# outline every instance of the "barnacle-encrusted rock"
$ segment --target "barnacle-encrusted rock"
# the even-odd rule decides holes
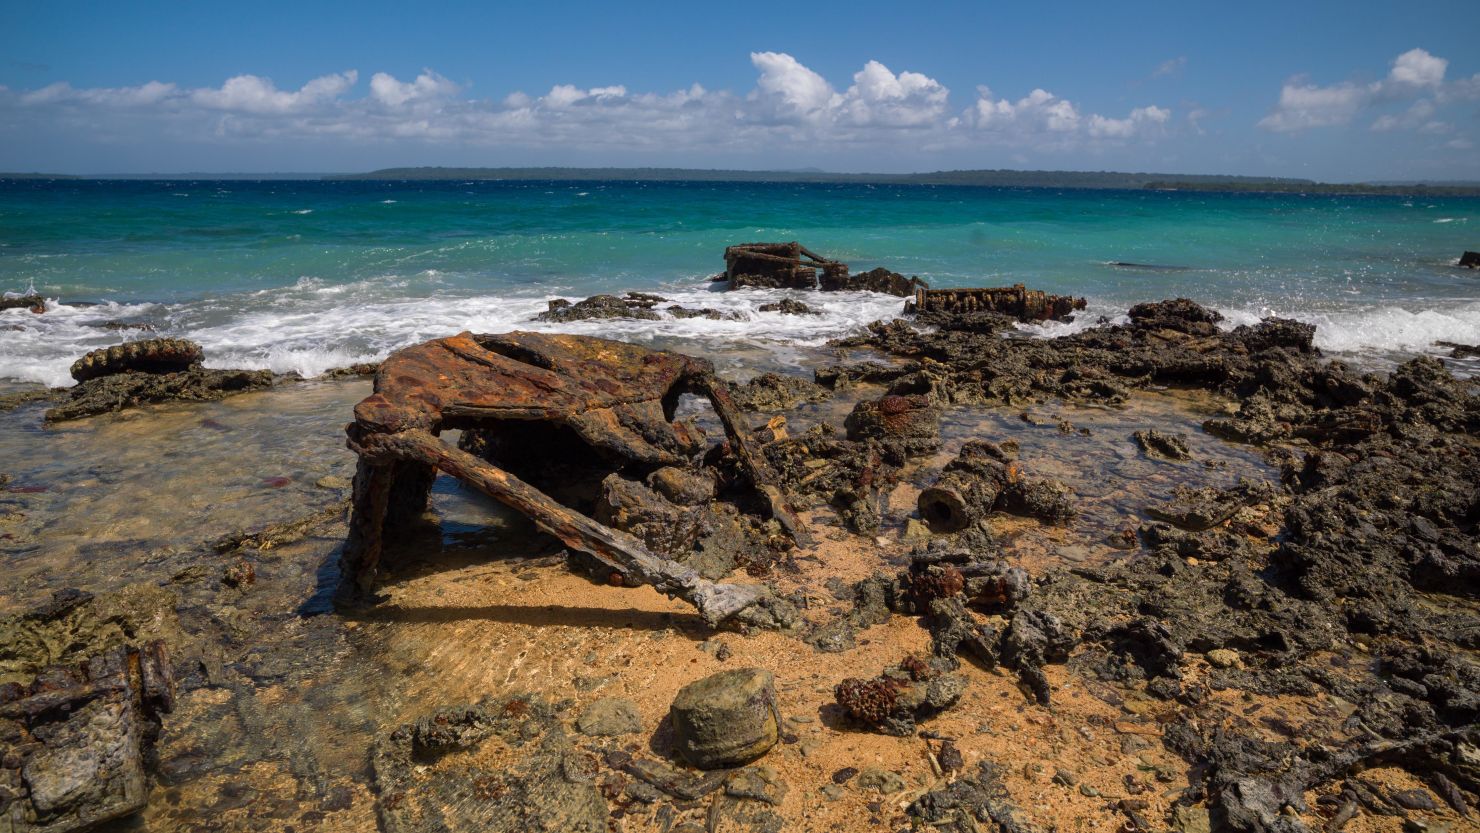
[[[926,453],[939,447],[941,408],[926,394],[886,395],[877,400],[866,400],[858,403],[845,421],[848,439],[855,441],[871,439],[897,447],[903,456],[913,456]]]
[[[940,658],[922,659],[911,655],[871,680],[848,678],[837,684],[834,693],[837,703],[853,718],[882,733],[906,737],[914,732],[916,721],[951,707],[959,700],[966,688],[966,677],[950,672],[952,661]]]
[[[205,354],[199,344],[185,339],[161,338],[135,341],[91,351],[73,363],[70,369],[71,376],[79,382],[124,372],[169,373],[183,371],[202,362]]]

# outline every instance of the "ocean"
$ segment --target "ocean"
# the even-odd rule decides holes
[[[69,385],[68,365],[85,351],[127,339],[169,334],[201,342],[210,366],[263,368],[312,376],[332,367],[374,360],[401,346],[463,330],[555,329],[648,341],[701,344],[707,353],[739,348],[767,350],[782,358],[901,312],[902,299],[866,293],[725,292],[707,278],[723,269],[722,249],[736,242],[796,240],[859,271],[879,266],[922,277],[935,287],[1023,284],[1051,292],[1085,296],[1090,307],[1075,323],[1023,329],[1050,335],[1122,315],[1132,303],[1183,295],[1222,311],[1229,327],[1275,314],[1317,324],[1316,344],[1330,354],[1379,369],[1415,352],[1444,353],[1434,342],[1480,343],[1480,273],[1455,267],[1462,250],[1480,248],[1480,198],[1325,196],[790,183],[169,181],[0,181],[0,293],[38,292],[49,299],[47,313],[0,312],[0,379]],[[549,299],[631,291],[657,293],[677,304],[742,313],[747,320],[674,319],[540,324],[531,321]],[[816,317],[757,312],[758,305],[790,294],[824,311]],[[108,322],[151,325],[154,331],[104,328]]]

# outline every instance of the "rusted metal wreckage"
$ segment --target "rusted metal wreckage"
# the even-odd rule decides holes
[[[824,285],[847,278],[849,268],[847,264],[819,256],[796,241],[782,243],[752,243],[732,245],[725,249],[726,272],[717,278],[729,280],[731,288],[754,287],[810,290],[817,288],[819,271]]]
[[[488,458],[451,445],[438,437],[444,430],[459,429],[486,448],[539,453],[552,443],[571,444],[622,465],[646,469],[688,465],[707,450],[703,437],[674,416],[680,396],[690,393],[708,398],[725,429],[731,453],[770,514],[798,546],[811,542],[748,436],[727,390],[706,360],[595,337],[517,332],[500,335],[463,333],[402,349],[385,360],[376,375],[374,393],[355,406],[355,421],[347,427],[350,448],[359,454],[350,531],[342,560],[341,604],[360,605],[373,598],[375,579],[387,561],[386,536],[413,524],[424,511],[436,470],[449,474],[530,518],[539,528],[623,575],[693,604],[708,623],[776,624],[780,604],[759,586],[713,583],[685,565],[656,555],[634,537],[573,510]]]
[[[913,301],[906,304],[905,313],[926,314],[934,313],[960,316],[981,313],[994,313],[1008,315],[1023,321],[1061,320],[1086,306],[1086,299],[1046,294],[1042,291],[1026,289],[1021,283],[1009,287],[936,289],[921,288],[916,290]]]

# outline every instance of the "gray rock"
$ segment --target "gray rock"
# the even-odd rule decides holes
[[[551,706],[539,700],[514,697],[502,701],[442,710],[416,723],[404,725],[376,744],[371,753],[372,779],[379,797],[377,807],[381,829],[389,833],[417,833],[433,829],[454,833],[527,833],[565,831],[604,833],[609,827],[606,801],[594,781],[595,760],[571,744]],[[450,765],[437,762],[454,749],[474,749],[495,735],[519,751],[517,763],[510,768],[479,763]]]
[[[738,770],[730,775],[725,784],[725,794],[731,797],[753,799],[765,802],[772,805],[779,805],[789,789],[786,783],[775,769],[769,766],[762,765]]]
[[[635,733],[641,731],[642,727],[640,715],[635,704],[624,698],[611,697],[595,701],[585,708],[578,718],[576,724],[578,731],[588,736],[611,737]]]
[[[772,673],[756,668],[743,668],[718,673],[689,684],[680,691],[670,707],[678,752],[690,763],[702,769],[711,769],[748,763],[763,755],[775,745],[780,737],[780,719]]]
[[[1202,807],[1178,805],[1173,808],[1171,816],[1173,830],[1179,833],[1211,833],[1211,822],[1208,810]]]
[[[1241,659],[1237,651],[1231,649],[1221,648],[1208,651],[1205,655],[1209,663],[1216,668],[1227,668],[1241,666]]]
[[[854,782],[860,789],[876,791],[885,795],[897,793],[903,791],[906,787],[905,781],[901,775],[893,771],[877,767],[870,767],[864,769],[859,773]]]

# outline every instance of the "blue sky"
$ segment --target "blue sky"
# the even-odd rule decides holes
[[[1480,179],[1480,62],[1472,47],[1480,26],[1480,2],[1338,3],[733,3],[729,4],[489,3],[36,3],[0,1],[0,169],[74,173],[170,171],[348,171],[396,165],[625,165],[896,171],[999,167],[1257,174],[1331,179]]]

